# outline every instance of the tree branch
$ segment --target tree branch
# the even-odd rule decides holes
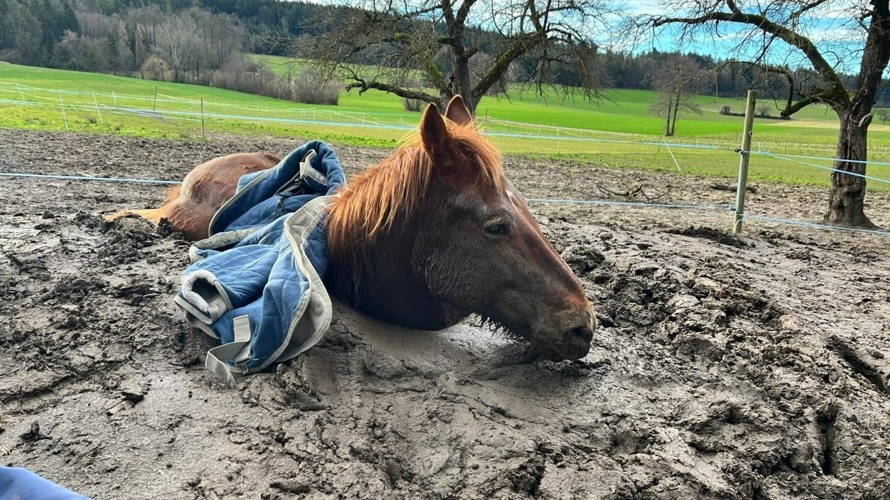
[[[368,90],[373,89],[391,93],[404,98],[421,100],[427,102],[433,102],[438,103],[439,98],[424,92],[411,90],[398,86],[376,81],[367,81],[353,77],[357,82],[346,85],[345,89],[349,91],[357,88],[361,94]]]
[[[476,2],[476,0],[464,0],[464,2],[459,8],[456,16],[455,17],[455,21],[460,23],[461,25],[465,24],[467,18],[471,9]]]
[[[434,60],[430,58],[425,61],[427,74],[430,80],[430,84],[434,86],[441,95],[445,95],[450,91],[449,86],[444,76],[436,65]]]
[[[543,42],[545,37],[539,34],[531,36],[519,37],[516,41],[496,56],[494,63],[473,88],[473,94],[477,99],[482,97],[487,91],[505,75],[513,61],[529,51],[529,49]]]
[[[805,107],[819,102],[830,103],[830,99],[833,92],[832,90],[827,90],[823,92],[806,97],[788,106],[784,110],[780,111],[780,116],[785,117],[790,116],[799,111]]]
[[[813,42],[808,38],[769,19],[762,15],[743,13],[732,0],[725,1],[732,12],[712,12],[696,17],[653,17],[652,22],[652,27],[659,27],[668,24],[684,24],[694,26],[699,26],[711,22],[726,22],[749,25],[774,36],[780,39],[802,51],[816,70],[825,80],[828,84],[840,90],[844,90],[844,84],[835,70],[824,58]],[[847,94],[840,92],[835,92],[838,96]]]
[[[798,10],[792,13],[790,17],[792,19],[797,19],[801,17],[804,13],[817,7],[827,2],[829,0],[818,0],[804,5]]]

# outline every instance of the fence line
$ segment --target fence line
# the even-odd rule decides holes
[[[177,120],[196,123],[208,118],[241,122],[270,122],[288,124],[353,127],[407,131],[416,130],[416,125],[411,126],[382,122],[378,117],[400,117],[392,113],[347,113],[325,110],[307,109],[261,108],[206,101],[202,112],[199,101],[161,94],[150,97],[131,96],[115,93],[108,94],[90,91],[86,96],[82,91],[69,91],[45,89],[0,81],[0,103],[21,106],[59,106],[67,127],[66,108],[94,112],[101,117],[101,110],[109,113],[141,116],[154,119]],[[670,148],[714,151],[739,152],[737,148],[724,144],[714,144],[715,140],[708,144],[673,143],[654,141],[648,136],[549,126],[540,126],[492,119],[486,116],[484,125],[506,127],[508,131],[487,130],[485,135],[493,137],[558,141],[620,144],[666,148],[678,170],[680,165]],[[863,178],[872,181],[890,184],[890,180],[878,177],[850,172],[817,164],[807,160],[832,162],[841,161],[879,166],[890,166],[890,162],[866,160],[849,160],[811,155],[785,154],[752,150],[747,153],[804,166]],[[650,208],[712,210],[720,208],[704,205],[666,204],[635,202],[622,202],[610,200],[531,199],[531,203],[549,203],[642,206]],[[43,174],[25,174],[10,172],[0,172],[1,177],[39,177],[70,180],[83,180],[164,184],[178,184],[180,181],[170,181]],[[742,214],[742,217],[825,229],[852,230],[763,215]],[[149,103],[155,108],[158,103],[184,105],[187,109],[147,109],[115,105],[119,100]],[[304,119],[238,114],[237,111],[265,113],[313,115],[313,119]],[[64,96],[75,96],[89,103],[64,103]],[[511,129],[537,130],[537,133],[510,133]],[[856,230],[873,234],[890,235],[888,231]],[[98,97],[112,100],[115,106],[99,102]],[[20,98],[3,98],[3,93],[10,93]],[[231,112],[208,112],[207,107]],[[556,135],[541,133],[545,130],[555,131]],[[49,97],[37,95],[44,91]],[[595,133],[608,137],[594,137]]]
[[[673,147],[716,151],[723,150],[728,152],[733,149],[729,146],[721,146],[681,143],[670,143],[648,140],[623,140],[592,137],[579,137],[548,135],[525,133],[511,133],[488,131],[486,135],[492,137],[578,142],[587,142],[636,145],[659,147]],[[312,120],[236,114],[211,113],[205,112],[204,116],[208,118],[225,119],[246,122],[258,122],[262,121],[286,124],[317,125],[368,128],[401,131],[416,131],[416,126],[351,121],[341,122],[326,120]],[[201,111],[153,110],[100,104],[99,108],[113,113],[160,117],[171,119],[187,119],[193,121],[200,121]],[[45,104],[36,102],[0,98],[0,104],[7,104],[29,106],[40,106]],[[93,111],[97,107],[92,104],[80,104],[64,103],[65,108]],[[335,114],[355,120],[355,116],[350,114],[326,111],[325,114],[331,115]],[[601,132],[592,130],[588,132],[594,134]]]
[[[0,172],[0,176],[5,177],[38,178],[43,179],[66,180],[89,181],[101,181],[108,182],[131,183],[155,184],[168,185],[179,185],[183,181],[176,181],[149,179],[104,177],[68,175],[56,174],[37,174],[17,172]]]
[[[399,118],[403,115],[376,112],[346,113],[328,110],[308,109],[280,109],[243,106],[205,101],[205,109],[211,110],[207,116],[219,119],[227,119],[247,121],[269,121],[286,124],[323,125],[361,127],[404,131],[417,129],[414,123],[408,125],[400,119],[398,124],[385,122],[382,118]],[[563,140],[576,142],[585,141],[609,142],[617,144],[639,144],[665,147],[664,142],[652,142],[651,137],[642,135],[614,133],[592,130],[524,124],[487,118],[483,125],[487,126],[496,125],[508,128],[507,132],[492,130],[486,132],[489,136],[523,139]],[[189,104],[195,115],[199,115],[199,101],[183,98],[177,98],[158,93],[167,100],[149,97],[131,97],[136,101],[147,103]],[[215,108],[262,113],[273,113],[277,115],[299,113],[303,119],[261,116],[254,114],[212,112]],[[135,113],[147,111],[136,107],[128,107],[115,104],[110,105],[98,102],[100,109],[104,109]],[[171,119],[189,115],[189,111],[151,109],[152,112],[160,113]],[[111,94],[96,92],[96,96],[101,97],[113,103],[125,99],[124,95],[115,93]],[[719,145],[685,144],[690,148],[713,149],[722,149]],[[17,104],[21,105],[28,101],[18,99],[0,98],[0,103]],[[592,135],[621,136],[632,140],[618,140],[597,138]],[[83,92],[73,91],[60,91],[62,95],[84,97]],[[21,94],[4,82],[0,82],[0,96],[5,86],[9,88],[8,92]],[[21,86],[22,90],[50,92],[49,90],[33,87]],[[510,133],[514,129],[536,130],[538,132],[518,133]],[[46,101],[50,99],[29,93],[38,102]],[[558,135],[543,134],[542,130],[559,130]],[[67,102],[65,106],[71,107],[77,105]],[[57,104],[58,95],[52,98]],[[306,118],[311,112],[313,119]],[[93,101],[88,101],[92,108]]]
[[[609,200],[554,199],[546,198],[529,198],[528,203],[614,206],[636,208],[653,209],[666,209],[708,211],[733,211],[735,206],[677,204],[621,201]],[[175,181],[154,179],[124,178],[47,174],[35,174],[16,172],[0,172],[0,177],[36,178],[45,179],[81,181],[90,181],[170,185],[179,185],[182,181]],[[746,213],[742,215],[742,219],[751,219],[828,231],[849,232],[878,235],[890,237],[890,231],[833,226],[810,222],[764,215]]]
[[[811,228],[829,231],[848,232],[868,234],[872,234],[880,236],[886,236],[890,237],[890,231],[838,226],[829,225],[792,219],[788,219],[756,214],[745,214],[741,217],[745,219],[750,219],[759,220],[790,225],[794,225]]]
[[[793,162],[802,165],[833,172],[861,178],[873,181],[885,183],[890,183],[890,180],[858,173],[820,165],[795,159],[802,156],[796,156],[782,155],[767,153],[756,153],[752,152],[751,154],[755,154]],[[849,160],[826,158],[810,157],[816,159],[820,159],[830,161],[840,161],[850,163],[879,165],[884,166],[890,165],[890,163],[882,162],[876,162],[856,160]]]
[[[417,127],[383,122],[375,117],[399,117],[392,113],[365,112],[358,114],[326,110],[261,108],[222,103],[215,103],[208,100],[204,102],[205,110],[204,117],[249,122],[263,121],[288,124],[343,126],[385,129],[400,131],[413,130]],[[196,122],[201,121],[200,100],[156,94],[166,99],[159,99],[114,93],[89,92],[89,97],[102,97],[113,101],[128,100],[147,102],[188,104],[195,110],[149,110],[139,108],[104,104],[90,99],[81,91],[73,91],[46,89],[0,81],[0,95],[6,87],[8,92],[22,96],[25,92],[37,102],[31,102],[21,99],[0,98],[0,104],[23,105],[37,105],[41,102],[51,106],[59,105],[60,96],[78,96],[87,100],[89,104],[64,103],[65,108],[100,112],[102,111],[177,119]],[[494,137],[574,142],[606,143],[707,150],[735,150],[729,144],[673,143],[653,140],[648,136],[643,136],[564,127],[523,124],[486,117],[485,123],[517,128],[537,129],[539,133],[516,133],[487,130],[486,135]],[[862,160],[845,160],[836,158],[752,150],[751,153],[788,161],[792,158],[810,160],[833,161],[846,161],[852,163],[867,163],[871,165],[890,166],[890,161]],[[206,111],[216,107],[245,111],[270,112],[280,114],[323,115],[329,119],[301,119]],[[802,165],[823,169],[827,167],[801,162],[796,162]],[[608,138],[585,136],[584,134],[608,135]],[[882,183],[888,181],[875,177],[865,177]],[[48,93],[48,97],[32,94],[36,91]],[[540,133],[544,130],[553,130],[557,135]],[[331,117],[339,117],[343,121],[336,121]],[[626,137],[631,139],[620,139],[615,136]]]
[[[11,84],[0,81],[0,93],[7,92],[19,95],[24,100],[25,95],[39,101],[55,100],[57,95],[83,97],[83,91],[52,90],[26,86],[20,84],[13,90]],[[163,103],[190,104],[194,107],[198,107],[200,100],[170,96],[160,93],[156,94],[164,98],[158,99],[154,97],[130,96],[125,94],[94,92],[90,92],[97,97],[101,97],[110,100],[116,104],[116,100],[125,100],[140,101],[152,103]],[[205,105],[209,106],[254,111],[267,112],[272,111],[284,113],[300,112],[305,113],[318,113],[317,109],[298,109],[294,110],[256,107],[225,103],[214,103],[211,98],[205,98]],[[370,117],[379,116],[400,117],[401,114],[377,112],[364,112],[360,114]],[[54,97],[45,97],[29,92],[25,93],[21,91],[53,92]],[[325,113],[357,118],[347,113],[326,110],[320,113]],[[3,87],[11,87],[5,91]]]
[[[88,92],[88,97],[81,91],[71,91],[47,89],[0,81],[0,94],[8,87],[8,92],[22,95],[24,91],[34,91],[50,93],[47,97],[27,93],[38,102],[19,99],[0,98],[0,104],[28,106],[38,106],[44,103],[49,106],[59,106],[60,96],[75,95],[88,100],[85,104],[64,103],[63,108],[100,112],[103,110],[107,112],[199,122],[201,117],[200,101],[161,94],[164,100],[113,93]],[[203,117],[248,122],[264,121],[289,124],[361,127],[404,131],[413,130],[417,127],[380,122],[369,123],[368,117],[386,116],[393,117],[400,116],[392,113],[364,112],[360,114],[325,110],[260,108],[208,101],[204,102],[205,110]],[[516,133],[487,130],[486,135],[493,137],[579,142],[605,143],[719,151],[738,150],[728,145],[677,143],[652,140],[649,136],[615,133],[583,129],[518,123],[486,118],[484,122],[504,125],[516,128],[538,129],[539,133]],[[750,154],[769,157],[819,169],[834,171],[856,176],[861,175],[797,160],[840,161],[890,167],[890,161],[840,159],[836,158],[752,150]],[[128,99],[149,102],[165,102],[192,105],[196,111],[182,110],[149,110],[140,108],[103,104],[96,101],[95,97],[104,97],[115,101]],[[242,111],[259,111],[286,114],[298,113],[341,117],[343,121],[286,118],[205,111],[213,107],[227,108]],[[882,182],[890,182],[879,177],[862,176],[867,179]],[[583,134],[606,134],[610,138],[583,136]],[[540,133],[543,129],[556,131],[557,135]],[[633,139],[619,139],[615,136],[628,137]]]

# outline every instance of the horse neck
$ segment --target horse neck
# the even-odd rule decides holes
[[[378,234],[371,245],[364,249],[359,256],[333,251],[324,282],[332,295],[360,311],[386,321],[412,328],[428,330],[437,330],[451,325],[460,320],[462,316],[450,310],[447,305],[431,294],[425,280],[415,270],[413,249],[419,224],[417,216],[410,220],[397,220],[388,231]]]

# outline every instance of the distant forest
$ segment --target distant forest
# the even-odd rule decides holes
[[[215,86],[303,101],[294,86],[316,87],[318,75],[306,74],[282,78],[245,55],[251,53],[300,57],[300,41],[337,28],[329,20],[342,18],[336,11],[352,8],[273,0],[0,0],[0,60],[27,65],[119,74],[155,79]],[[681,59],[686,75],[695,75],[687,84],[686,92],[726,97],[741,97],[751,88],[757,88],[765,98],[787,99],[787,81],[784,75],[764,72],[753,65],[732,63],[697,54],[666,54],[654,50],[640,55],[603,51],[598,55],[600,80],[605,88],[663,90],[666,72]],[[567,69],[553,76],[553,84],[573,86],[578,76]],[[473,33],[481,53],[485,54],[486,40],[499,35],[477,31]],[[521,82],[523,71],[521,60],[511,77]],[[806,81],[806,72],[794,71],[796,82]]]

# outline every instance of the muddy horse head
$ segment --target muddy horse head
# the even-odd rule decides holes
[[[423,114],[419,133],[385,160],[351,180],[348,187],[338,192],[328,210],[327,227],[329,263],[324,281],[331,293],[356,309],[389,322],[413,328],[435,330],[451,326],[473,313],[510,335],[527,340],[538,355],[551,359],[579,359],[589,352],[596,320],[582,285],[542,233],[519,192],[505,179],[500,154],[477,130],[473,118],[459,96],[449,102],[444,118],[432,103]],[[165,218],[171,226],[195,240],[207,237],[210,220],[223,203],[233,195],[240,175],[274,166],[278,160],[269,154],[241,153],[211,160],[195,168],[158,209],[123,211],[110,218],[133,212],[155,222]]]
[[[477,130],[473,118],[459,96],[450,101],[444,118],[432,103],[423,114],[419,134],[383,162],[358,176],[336,197],[329,211],[328,237],[331,265],[325,281],[334,294],[355,308],[385,320],[414,328],[435,330],[447,327],[474,313],[509,334],[526,339],[539,354],[550,359],[578,359],[588,353],[596,324],[592,308],[578,279],[541,232],[521,194],[505,179],[500,154]]]

